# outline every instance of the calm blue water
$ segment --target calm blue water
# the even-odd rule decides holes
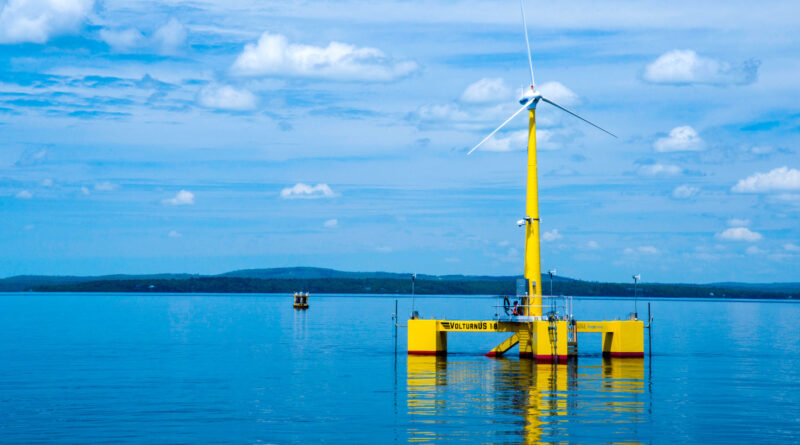
[[[312,296],[309,312],[293,311],[289,296],[208,295],[0,294],[0,443],[376,443],[401,442],[518,443],[551,442],[590,443],[798,443],[800,437],[800,304],[789,302],[658,300],[653,302],[654,323],[651,358],[603,360],[598,334],[580,334],[581,354],[576,363],[553,367],[515,358],[490,359],[483,356],[502,336],[473,333],[450,333],[447,359],[405,356],[405,331],[401,329],[396,354],[392,320],[395,297]],[[492,318],[494,300],[486,298],[417,298],[415,305],[423,317]],[[620,318],[632,310],[633,302],[622,300],[576,299],[575,316],[580,319]],[[400,313],[410,313],[411,299],[400,299]],[[646,303],[639,302],[639,313],[646,312]]]

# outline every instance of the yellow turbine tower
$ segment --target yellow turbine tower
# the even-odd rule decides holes
[[[536,89],[535,84],[531,53],[527,30],[523,0],[520,0],[520,4],[528,56],[531,79],[530,89],[524,92],[522,98],[518,101],[523,105],[516,112],[475,146],[467,154],[471,154],[525,109],[529,109],[528,158],[527,169],[526,216],[517,224],[526,226],[525,244],[524,277],[528,280],[527,301],[523,302],[523,315],[542,317],[542,300],[539,213],[536,138],[536,120],[535,116],[537,104],[542,101],[554,106],[615,137],[615,135],[550,100],[546,98]]]

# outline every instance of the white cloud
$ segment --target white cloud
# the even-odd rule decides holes
[[[766,155],[772,153],[776,151],[775,147],[768,145],[758,145],[749,147],[748,151],[756,155]]]
[[[520,151],[527,150],[528,146],[528,130],[524,129],[502,133],[498,133],[484,143],[479,149],[486,151],[496,151],[500,152],[509,151]],[[538,151],[551,151],[560,149],[564,143],[571,140],[571,135],[562,130],[557,130],[537,129],[536,134],[537,141],[536,146]]]
[[[440,121],[465,121],[474,120],[475,117],[466,112],[456,105],[452,104],[429,104],[420,106],[414,113],[414,117],[420,120],[437,122]]]
[[[90,194],[90,190],[87,188],[88,187],[82,186],[80,190],[83,195],[88,195]]]
[[[510,95],[511,91],[502,78],[483,78],[469,85],[461,95],[461,102],[476,103],[498,102],[508,98]]]
[[[330,220],[326,220],[323,224],[324,227],[329,228],[334,228],[338,227],[338,220],[336,219],[328,219]]]
[[[33,197],[33,193],[27,190],[21,190],[14,196],[19,199],[30,199]]]
[[[783,245],[783,247],[784,249],[790,252],[800,252],[800,246],[797,245],[792,243],[787,243]]]
[[[110,46],[114,51],[121,52],[131,52],[143,48],[152,48],[156,51],[163,54],[174,54],[185,42],[187,36],[187,32],[184,26],[177,19],[172,18],[165,24],[156,30],[149,38],[144,36],[141,31],[135,28],[117,29],[104,28],[99,31],[100,38]]]
[[[162,54],[173,54],[184,44],[187,36],[186,27],[174,18],[171,18],[168,22],[154,32],[152,39],[154,45]]]
[[[114,50],[120,52],[128,52],[145,44],[145,38],[141,32],[134,28],[120,30],[102,29],[99,32],[101,39]]]
[[[656,255],[660,253],[658,249],[653,246],[640,246],[636,248],[628,248],[624,249],[623,253],[627,255],[639,254],[652,255]]]
[[[760,240],[764,237],[760,233],[752,231],[747,228],[743,227],[734,227],[725,230],[717,234],[716,237],[723,240],[732,241],[738,241],[755,242]]]
[[[163,204],[168,205],[178,206],[183,205],[193,205],[194,203],[195,195],[191,192],[184,190],[182,190],[177,193],[175,197],[163,200],[162,201]]]
[[[754,245],[751,245],[753,246],[749,246],[746,250],[746,253],[750,255],[754,255],[763,254],[767,252]]]
[[[698,194],[700,190],[699,188],[684,184],[675,188],[672,193],[673,198],[680,199],[687,199],[693,197]]]
[[[585,244],[585,248],[588,250],[596,250],[600,248],[599,244],[595,241],[594,240],[590,240]]]
[[[0,43],[21,43],[25,42],[44,43],[54,36],[77,31],[93,8],[94,0],[10,0],[4,4],[0,13]]]
[[[684,171],[679,166],[670,164],[647,164],[645,165],[641,165],[638,169],[638,174],[644,176],[672,176],[677,175],[682,173]]]
[[[312,186],[302,183],[298,183],[294,186],[282,189],[280,197],[284,199],[309,198],[331,198],[337,196],[327,184],[322,183]]]
[[[103,181],[105,182],[98,183],[94,185],[94,189],[97,191],[112,191],[116,189],[117,185],[107,181]]]
[[[502,253],[491,252],[487,252],[486,255],[487,256],[501,262],[506,263],[518,263],[521,258],[520,251],[514,247],[510,247]]]
[[[518,130],[505,133],[502,135],[496,134],[484,143],[480,148],[486,151],[502,151],[523,150],[527,149],[528,139],[528,130]]]
[[[800,194],[796,193],[783,193],[772,196],[771,199],[780,202],[789,203],[793,204],[800,203]]]
[[[745,227],[750,225],[750,220],[748,219],[730,218],[727,222],[728,225],[732,227]]]
[[[16,166],[28,166],[40,164],[47,158],[48,154],[47,149],[40,149],[32,147],[24,151],[15,163]]]
[[[580,104],[579,96],[560,82],[553,81],[551,82],[545,82],[537,87],[543,96],[565,107]]]
[[[407,76],[418,69],[417,63],[411,61],[394,61],[377,48],[361,47],[339,42],[332,42],[325,47],[291,43],[283,35],[264,32],[256,44],[247,44],[232,66],[232,71],[236,74],[250,76],[279,75],[373,81],[388,81]]]
[[[52,179],[48,178],[47,178],[43,180],[41,184],[44,187],[49,187],[53,186],[54,183]]]
[[[672,50],[662,55],[652,63],[646,66],[643,77],[648,82],[660,84],[695,84],[728,85],[732,84],[743,85],[752,83],[756,81],[759,62],[754,60],[745,61],[740,66],[735,66],[730,63],[700,56],[693,50]]]
[[[423,104],[405,117],[408,119],[422,125],[438,124],[432,128],[441,129],[441,123],[457,129],[467,131],[479,131],[478,135],[484,135],[489,132],[491,128],[506,119],[516,108],[513,103],[503,103],[492,106],[477,104],[467,104],[463,102],[455,102],[443,104]]]
[[[375,248],[376,251],[382,253],[390,253],[394,250],[390,247],[388,246],[379,246]]]
[[[168,234],[169,237],[172,238],[181,238],[182,236],[183,235],[179,232],[175,230],[170,230]]]
[[[733,192],[742,193],[762,193],[775,192],[800,191],[800,170],[783,166],[783,167],[776,168],[767,173],[757,173],[739,181],[732,189]]]
[[[257,99],[255,95],[246,89],[238,89],[228,85],[209,84],[200,91],[198,99],[200,104],[205,107],[217,109],[245,111],[254,109],[257,105]]]
[[[545,242],[550,242],[558,240],[564,237],[559,233],[557,229],[553,229],[553,230],[542,233],[542,240]]]
[[[538,151],[551,151],[561,149],[566,144],[572,141],[575,136],[575,134],[565,129],[555,129],[551,130],[547,129],[536,129],[536,147]],[[523,148],[527,150],[527,142]],[[525,130],[525,135],[527,139],[527,130]]]
[[[680,126],[672,129],[667,137],[660,138],[656,140],[653,146],[656,152],[696,151],[700,151],[705,149],[705,144],[696,131],[691,126]]]
[[[576,176],[580,173],[576,170],[562,165],[558,167],[551,170],[546,173],[546,175],[551,176]]]

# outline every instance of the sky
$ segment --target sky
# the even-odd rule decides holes
[[[246,1],[0,0],[0,277],[24,274],[217,273],[244,268],[315,266],[344,270],[503,275],[522,274],[524,230],[515,223],[524,216],[527,119],[522,114],[469,157],[465,153],[517,109],[519,94],[530,82],[519,4],[514,1]],[[757,5],[742,1],[528,1],[526,5],[537,87],[546,95],[620,136],[617,140],[543,103],[537,109],[543,269],[581,279],[624,282],[639,272],[644,282],[800,281],[800,82],[800,22],[796,1],[776,0]]]

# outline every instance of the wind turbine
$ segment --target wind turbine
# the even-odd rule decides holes
[[[526,231],[524,277],[528,279],[527,301],[523,302],[524,315],[542,317],[542,300],[540,242],[537,165],[535,126],[535,113],[537,104],[541,101],[553,106],[616,138],[614,134],[606,130],[551,100],[545,97],[536,89],[523,0],[520,0],[520,4],[531,77],[531,85],[529,90],[525,90],[519,102],[522,106],[505,121],[469,151],[468,156],[511,121],[525,109],[529,110],[528,164],[527,179],[526,212],[525,222]]]

